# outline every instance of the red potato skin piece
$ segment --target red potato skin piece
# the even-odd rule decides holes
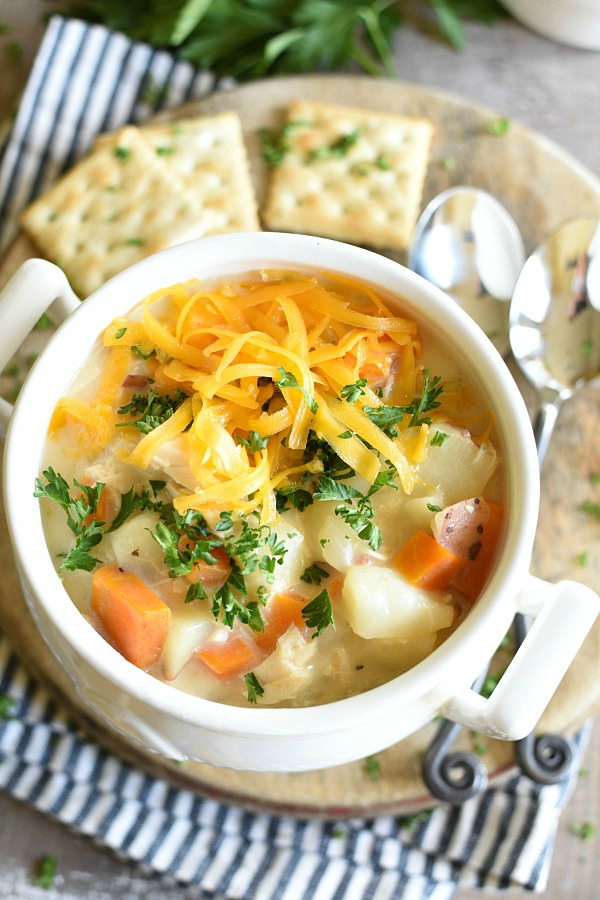
[[[503,530],[505,510],[503,505],[488,501],[489,516],[481,536],[482,540],[481,548],[475,558],[467,561],[462,571],[454,580],[452,584],[465,598],[471,604],[475,602],[483,591],[492,572]]]
[[[442,510],[435,518],[434,536],[442,546],[466,560],[472,560],[476,558],[482,546],[484,531],[490,515],[490,508],[488,502],[481,497],[476,497],[467,500],[461,501]]]

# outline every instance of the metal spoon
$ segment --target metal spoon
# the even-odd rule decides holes
[[[525,258],[523,242],[517,225],[503,206],[492,196],[479,188],[459,186],[444,191],[430,202],[418,221],[408,255],[408,266],[444,291],[476,321],[503,356],[509,352],[508,330],[510,300]],[[422,765],[423,777],[433,796],[445,802],[458,804],[481,792],[487,785],[487,772],[481,759],[474,753],[466,751],[450,751],[463,727],[447,720],[442,720],[424,757]],[[485,679],[485,671],[472,686],[478,691]]]
[[[509,305],[515,285],[525,259],[523,243],[518,227],[506,209],[493,197],[481,189],[468,186],[457,186],[442,192],[429,203],[418,221],[408,255],[408,266],[447,293],[473,318],[504,356],[509,352],[508,334]]]
[[[510,345],[514,356],[524,375],[538,392],[539,405],[533,424],[540,466],[544,460],[554,426],[563,402],[600,374],[600,219],[596,217],[577,217],[569,220],[553,230],[527,260],[516,284],[510,309]]]
[[[526,378],[537,390],[538,406],[533,425],[540,467],[543,463],[562,404],[593,379],[600,375],[600,219],[596,217],[579,217],[567,221],[551,232],[527,260],[517,281],[510,309],[510,344],[514,357]],[[573,754],[571,743],[561,735],[543,735],[538,737],[533,733],[515,744],[515,754],[522,770],[538,783],[549,784],[563,780],[568,773]],[[517,648],[525,638],[529,625],[527,618],[519,614],[514,618]]]

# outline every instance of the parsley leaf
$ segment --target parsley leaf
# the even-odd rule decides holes
[[[313,500],[326,501],[332,500],[347,501],[362,496],[359,491],[352,487],[329,476],[320,475],[318,479],[318,487],[313,496]]]
[[[159,395],[152,388],[144,394],[135,394],[129,403],[118,409],[118,415],[130,415],[134,420],[118,424],[116,427],[136,426],[143,434],[149,433],[172,416],[188,397],[184,392],[176,388],[172,395]]]
[[[375,551],[380,549],[382,542],[382,536],[380,528],[374,523],[370,521],[370,517],[362,511],[340,503],[335,510],[335,514],[343,518],[346,523],[358,534],[360,538],[366,541],[371,548]]]
[[[58,571],[81,569],[91,572],[100,561],[89,552],[99,544],[104,534],[102,523],[97,522],[93,517],[97,511],[99,500],[105,485],[99,482],[95,486],[84,485],[74,480],[74,486],[79,490],[79,496],[72,497],[66,480],[50,467],[42,473],[47,482],[45,485],[38,477],[35,482],[34,497],[45,498],[57,501],[66,513],[68,526],[75,536],[75,546],[66,555]]]
[[[98,22],[160,48],[175,49],[177,55],[199,68],[213,70],[218,74],[245,79],[261,77],[271,73],[286,74],[327,69],[337,69],[352,61],[371,75],[394,75],[392,48],[395,31],[405,22],[396,0],[233,0],[130,0],[125,4],[120,0],[65,0],[65,13]],[[488,24],[507,13],[496,0],[426,0],[437,19],[438,28],[455,49],[461,49],[465,39],[461,19],[476,18]]]
[[[381,765],[379,759],[375,756],[372,755],[367,757],[365,761],[365,769],[372,781],[378,781],[381,775]]]
[[[301,612],[309,628],[316,628],[317,630],[313,635],[313,639],[321,635],[325,628],[331,625],[335,631],[335,625],[332,606],[327,590],[323,589],[315,598],[302,608]]]
[[[38,861],[38,873],[35,879],[35,885],[47,890],[51,890],[54,886],[57,870],[57,858],[54,856],[46,856]]]
[[[198,599],[206,599],[208,595],[201,581],[197,581],[188,588],[184,600],[186,604],[194,601]]]
[[[310,162],[318,160],[333,158],[340,158],[346,156],[352,146],[358,141],[360,134],[359,128],[344,134],[328,145],[312,149],[307,155],[307,160]]]
[[[317,564],[315,563],[307,568],[299,578],[306,583],[320,585],[322,579],[329,577],[329,573]]]
[[[204,527],[194,524],[194,519],[198,517],[204,523],[200,514],[190,510],[183,518],[171,508],[165,508],[161,513],[161,520],[157,523],[155,531],[149,532],[162,549],[169,576],[174,578],[189,574],[197,561],[202,560],[209,565],[213,565],[219,560],[210,553],[211,549],[222,546],[223,542],[217,538],[208,538]]]
[[[250,602],[247,606],[237,594],[247,595],[247,589],[240,568],[235,565],[226,583],[215,591],[211,610],[216,620],[220,620],[232,629],[236,618],[256,632],[263,632],[265,624],[260,612],[258,602]]]
[[[110,527],[106,529],[106,533],[112,532],[119,528],[129,517],[135,510],[152,510],[156,511],[161,509],[163,505],[160,501],[153,501],[147,489],[143,489],[140,493],[136,493],[133,487],[130,490],[121,496],[121,502],[119,511],[111,523]],[[151,485],[159,484],[164,486],[165,482],[151,482]],[[153,490],[155,497],[157,492],[153,486]]]
[[[280,375],[279,380],[275,380],[275,383],[280,389],[285,388],[292,388],[299,389],[302,393],[309,409],[314,415],[318,410],[318,404],[305,388],[300,385],[293,373],[287,372],[281,364],[278,368]]]
[[[313,123],[303,120],[291,120],[284,123],[278,131],[265,128],[259,129],[257,133],[261,147],[261,154],[266,163],[272,167],[276,167],[280,165],[291,150],[291,147],[287,139],[290,134],[297,129],[304,126],[310,127]]]
[[[437,431],[432,439],[429,443],[432,447],[434,446],[441,447],[450,436],[449,434],[439,431]]]
[[[295,484],[275,489],[275,493],[277,510],[281,512],[286,509],[292,507],[301,511],[313,503],[313,497],[312,493],[299,485]]]
[[[269,440],[269,436],[262,438],[260,436],[256,431],[249,430],[247,439],[240,435],[236,435],[235,440],[240,444],[246,447],[251,452],[258,452],[266,448]]]
[[[400,423],[405,416],[411,416],[408,427],[419,427],[423,424],[431,424],[432,419],[424,414],[432,411],[441,405],[439,398],[444,389],[439,376],[435,376],[430,382],[430,370],[426,368],[424,378],[422,396],[414,398],[412,402],[405,406],[389,406],[384,404],[379,407],[363,406],[363,412],[380,428],[391,437],[397,437],[396,425]]]
[[[250,703],[256,703],[258,697],[264,696],[264,689],[254,673],[251,672],[246,674],[244,678],[248,691],[247,698]]]
[[[354,403],[360,396],[365,394],[364,388],[367,386],[367,379],[362,378],[351,384],[343,387],[340,393],[341,398],[346,400],[350,403]]]

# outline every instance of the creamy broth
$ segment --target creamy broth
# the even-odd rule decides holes
[[[403,673],[428,656],[458,626],[486,585],[500,545],[504,514],[501,464],[490,414],[462,370],[428,332],[398,312],[380,293],[343,277],[258,271],[215,284],[193,282],[164,288],[105,329],[87,363],[53,413],[38,488],[48,548],[67,591],[83,616],[130,662],[185,692],[232,705],[309,706],[357,694]]]

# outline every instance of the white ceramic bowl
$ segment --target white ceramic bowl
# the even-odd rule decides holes
[[[59,269],[38,259],[25,264],[0,297],[0,368],[55,297],[54,312],[66,320],[37,361],[13,409],[4,401],[0,406],[0,421],[8,426],[4,463],[5,504],[12,542],[25,597],[43,636],[94,715],[130,740],[172,759],[194,758],[211,764],[267,771],[298,771],[336,765],[373,754],[405,737],[440,713],[493,736],[516,739],[532,729],[599,611],[598,598],[586,587],[568,582],[553,586],[528,575],[538,511],[538,469],[536,452],[526,408],[507,369],[489,341],[458,306],[414,273],[375,253],[323,239],[294,235],[260,233],[212,237],[180,245],[155,255],[120,274],[79,305]],[[508,526],[503,550],[489,585],[464,623],[434,654],[405,674],[362,695],[317,707],[297,709],[236,708],[196,698],[158,681],[126,661],[78,614],[55,571],[45,544],[38,500],[32,497],[52,409],[86,359],[96,337],[116,315],[123,314],[156,288],[197,276],[210,278],[237,274],[265,267],[317,269],[347,273],[400,297],[403,309],[432,331],[464,365],[469,377],[476,381],[496,420],[507,477]],[[491,698],[485,700],[469,688],[502,640],[517,610],[539,614],[529,635]]]
[[[503,5],[521,22],[538,33],[562,43],[589,50],[600,50],[600,0],[502,0]]]

